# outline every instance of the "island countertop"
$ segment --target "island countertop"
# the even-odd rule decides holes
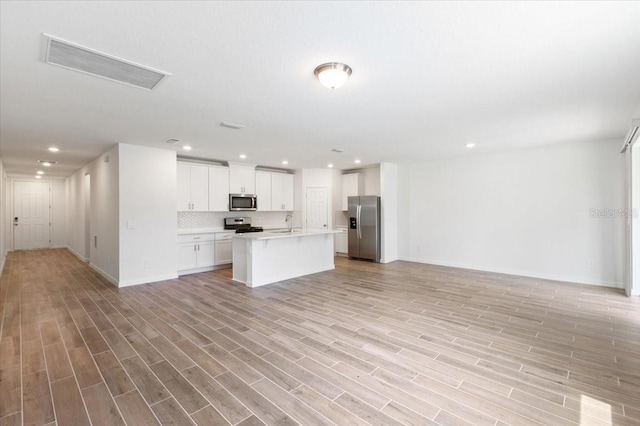
[[[276,232],[270,231],[247,233],[237,234],[233,237],[250,240],[262,240],[277,239],[318,235],[323,235],[340,233],[340,231],[334,230],[306,230],[294,229],[293,233],[289,231],[280,231]]]

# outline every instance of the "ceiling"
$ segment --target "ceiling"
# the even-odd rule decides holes
[[[640,2],[171,2],[111,2],[1,1],[0,6],[0,155],[8,174],[34,174],[38,159],[52,159],[60,163],[46,171],[49,176],[66,177],[118,142],[182,151],[179,146],[167,145],[164,140],[175,137],[194,147],[189,156],[238,162],[239,153],[247,154],[247,163],[280,168],[282,159],[289,160],[288,168],[321,167],[353,168],[356,157],[365,165],[383,162],[408,162],[471,154],[464,144],[476,142],[475,154],[537,145],[618,138],[621,142],[633,117],[640,114]],[[138,89],[43,63],[43,33],[173,74],[153,91]],[[313,73],[315,66],[330,61],[346,62],[354,71],[347,85],[332,91],[320,85]],[[239,131],[219,126],[222,120],[246,125]],[[45,151],[50,144],[62,149],[55,155]],[[347,150],[341,154],[330,152],[333,147]]]

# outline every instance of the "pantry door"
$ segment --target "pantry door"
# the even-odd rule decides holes
[[[13,185],[13,195],[14,195],[12,224],[14,232],[14,250],[24,250],[46,248],[50,248],[50,190],[51,186],[49,182],[23,181],[15,181]]]
[[[306,198],[306,229],[328,229],[328,190],[324,187],[308,187],[305,194]]]

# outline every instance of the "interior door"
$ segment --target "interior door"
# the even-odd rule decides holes
[[[306,229],[328,229],[328,192],[326,187],[308,187],[306,190]]]
[[[20,250],[46,248],[50,247],[50,182],[40,182],[16,181],[13,186],[14,198],[14,211],[13,218],[14,240],[14,250]]]

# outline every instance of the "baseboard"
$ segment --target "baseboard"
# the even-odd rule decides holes
[[[78,258],[84,262],[88,262],[90,258],[86,258],[81,255],[77,251],[72,248],[68,246],[66,246],[62,248],[66,248],[68,250]]]
[[[534,272],[528,271],[499,268],[464,264],[452,262],[446,262],[435,260],[407,257],[401,256],[399,260],[450,267],[497,273],[518,276],[564,282],[574,284],[581,284],[624,289],[625,285],[624,283],[602,280],[595,280],[587,278],[579,278]]]
[[[177,274],[171,274],[169,275],[151,277],[140,279],[129,280],[125,281],[121,281],[117,284],[119,288],[151,283],[169,280],[175,279],[179,278]]]
[[[0,253],[0,275],[2,275],[5,262],[6,256],[6,252],[4,253]]]
[[[106,279],[111,283],[117,287],[118,285],[118,281],[109,274],[104,271],[92,263],[89,263],[89,266],[99,274]]]

